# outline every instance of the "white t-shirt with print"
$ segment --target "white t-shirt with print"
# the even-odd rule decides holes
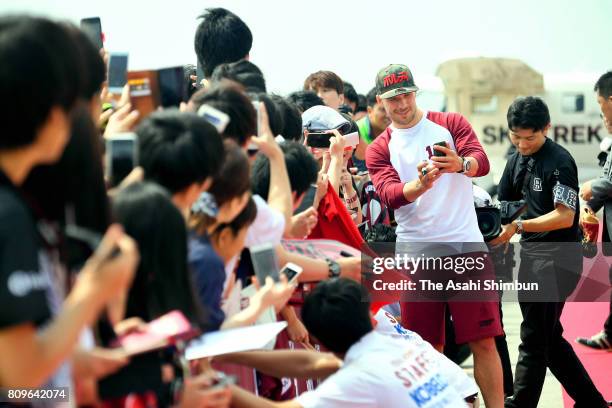
[[[386,335],[372,331],[351,347],[346,354],[342,368],[323,382],[316,390],[302,394],[296,400],[303,408],[346,408],[371,408],[375,407],[396,408],[430,408],[467,407],[462,398],[450,384],[445,375],[439,368],[433,351],[426,349],[415,349],[405,339]]]
[[[406,329],[387,311],[381,308],[374,317],[377,323],[374,331],[387,335],[402,338],[413,347],[416,349],[425,349],[433,351],[437,357],[437,362],[439,365],[439,371],[443,372],[448,379],[450,384],[463,398],[467,398],[479,393],[479,389],[475,381],[464,372],[463,369],[449,359],[443,354],[434,349],[432,345],[423,339],[416,333]]]
[[[423,194],[413,202],[396,209],[394,213],[398,226],[396,231],[398,242],[483,242],[483,237],[479,230],[473,202],[472,182],[470,178],[458,173],[443,174],[434,184],[432,188]],[[418,124],[408,129],[391,128],[391,138],[389,144],[390,161],[402,181],[410,181],[418,178],[417,165],[423,161],[427,161],[433,153],[433,143],[445,141],[451,149],[456,150],[452,136],[447,129],[428,119],[426,111]]]

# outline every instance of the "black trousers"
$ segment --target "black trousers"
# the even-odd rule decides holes
[[[515,371],[514,394],[505,404],[506,408],[537,408],[548,367],[574,401],[576,408],[602,408],[607,406],[605,401],[594,385],[588,374],[569,343],[562,337],[563,329],[560,319],[565,302],[533,302],[521,301],[520,306],[523,318],[520,331],[521,341],[519,348],[519,357]],[[541,257],[522,257],[519,272],[519,277],[523,274],[541,276],[546,280],[551,276],[559,275],[563,272],[552,260]]]
[[[502,367],[504,395],[509,396],[513,395],[514,390],[513,385],[513,376],[512,369],[506,337],[505,331],[502,335],[495,337],[495,341],[497,350],[500,357]],[[503,319],[502,302],[499,303],[500,318],[502,321],[502,328],[503,326]]]
[[[570,345],[562,336],[563,328],[559,320],[565,303],[520,303],[523,320],[521,327],[521,344],[519,348],[519,357],[515,371],[514,395],[506,404],[506,408],[536,408],[540,397],[546,373],[547,366],[553,374],[576,403],[575,408],[583,407],[602,408],[607,406],[602,396],[597,390],[585,369]]]

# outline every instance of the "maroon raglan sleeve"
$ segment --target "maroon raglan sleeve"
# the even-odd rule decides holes
[[[403,188],[404,184],[401,180],[397,172],[390,162],[390,156],[388,147],[389,135],[387,131],[375,139],[373,143],[369,145],[366,151],[366,164],[371,179],[378,195],[383,203],[387,206],[396,209],[410,203],[403,194]]]
[[[453,138],[455,146],[459,155],[465,157],[469,156],[475,158],[478,163],[478,171],[474,177],[479,177],[487,175],[490,169],[488,158],[472,127],[465,117],[458,113],[447,113],[447,128]]]

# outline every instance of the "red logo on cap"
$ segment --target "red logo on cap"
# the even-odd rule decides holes
[[[383,83],[385,87],[390,86],[396,84],[400,82],[407,81],[409,80],[409,76],[407,71],[402,71],[398,73],[393,73],[384,77],[383,82]]]

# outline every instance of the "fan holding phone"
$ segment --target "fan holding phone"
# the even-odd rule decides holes
[[[331,137],[338,137],[344,135],[350,131],[351,127],[351,123],[338,112],[331,108],[322,105],[318,105],[306,110],[302,115],[303,128],[307,146],[312,148],[329,149],[331,143],[330,141]],[[356,145],[359,139],[358,134],[347,134],[345,137],[349,143],[346,145]]]

